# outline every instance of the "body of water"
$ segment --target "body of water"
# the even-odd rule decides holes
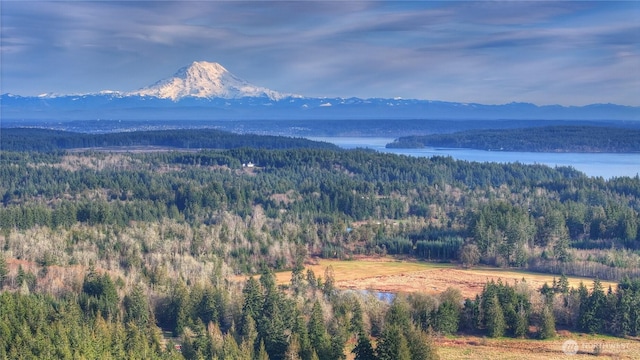
[[[455,159],[480,162],[512,163],[517,162],[524,164],[544,164],[552,167],[559,166],[570,166],[590,176],[608,178],[624,176],[632,177],[640,174],[640,154],[596,153],[555,153],[487,151],[468,149],[444,149],[434,148],[412,149],[386,149],[385,145],[393,141],[393,138],[368,137],[309,137],[310,140],[330,142],[346,149],[359,148],[367,148],[382,152],[422,157],[441,156],[450,156]]]

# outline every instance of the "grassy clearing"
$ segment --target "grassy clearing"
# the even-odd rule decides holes
[[[545,283],[552,284],[554,276],[558,279],[559,275],[535,273],[519,270],[484,267],[469,269],[463,269],[454,264],[447,264],[413,261],[397,260],[390,257],[385,258],[366,258],[346,261],[323,259],[319,259],[314,263],[306,266],[307,269],[312,269],[317,277],[324,277],[325,270],[330,266],[333,270],[336,286],[343,289],[371,290],[385,292],[415,292],[438,293],[449,287],[454,287],[460,289],[464,297],[472,297],[481,292],[485,283],[491,280],[512,283],[524,280],[532,287],[539,288]],[[581,281],[589,288],[592,284],[594,279],[575,277],[569,277],[570,286],[577,288]],[[288,284],[291,277],[291,272],[278,272],[276,277],[279,284]],[[602,281],[604,288],[609,286],[616,287],[616,282]]]
[[[481,292],[485,283],[491,279],[511,283],[524,279],[531,287],[538,288],[546,282],[551,285],[555,274],[535,273],[521,270],[484,267],[469,269],[463,269],[454,264],[432,263],[415,261],[399,260],[389,257],[383,258],[365,258],[345,261],[325,259],[318,259],[312,264],[307,264],[305,268],[313,270],[317,277],[324,277],[325,269],[332,266],[337,288],[395,292],[415,292],[438,293],[449,287],[459,288],[465,297],[472,297]],[[441,359],[464,360],[500,359],[529,360],[567,359],[572,360],[595,358],[595,346],[600,346],[599,357],[615,359],[640,359],[640,341],[606,336],[595,336],[565,332],[562,336],[548,340],[502,338],[496,339],[472,336],[437,337],[435,341]],[[581,281],[588,287],[592,286],[593,278],[568,277],[570,286],[577,287]],[[563,346],[567,340],[575,341],[578,350],[576,354],[565,354]],[[291,272],[278,272],[276,276],[278,284],[289,284]],[[602,281],[604,287],[615,287],[617,283]],[[347,359],[353,359],[353,354],[349,353]]]
[[[452,264],[444,264],[421,262],[396,260],[392,258],[368,258],[360,260],[346,260],[316,259],[313,264],[306,264],[305,269],[311,269],[315,273],[316,277],[324,277],[325,270],[329,267],[333,268],[335,281],[349,281],[374,277],[394,275],[416,272],[439,268],[451,268]],[[291,277],[291,272],[286,271],[277,273],[276,277],[279,284],[285,284],[289,282]]]
[[[490,360],[501,359],[512,360],[584,359],[593,359],[595,354],[603,358],[622,359],[640,359],[640,342],[626,339],[603,336],[594,336],[579,334],[573,334],[569,337],[560,337],[549,340],[511,339],[507,338],[491,339],[469,336],[436,339],[439,354],[442,359],[462,360],[467,359],[479,360],[484,359]],[[577,350],[576,354],[570,353],[571,349]]]

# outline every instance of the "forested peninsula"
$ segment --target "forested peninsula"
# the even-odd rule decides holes
[[[34,128],[4,128],[0,133],[0,149],[8,151],[28,151],[47,152],[74,149],[105,149],[141,147],[150,147],[170,149],[229,149],[245,147],[276,149],[310,148],[339,149],[335,145],[324,142],[311,141],[303,138],[247,134],[243,135],[212,129],[139,130],[135,131],[91,134],[66,131]]]
[[[346,359],[440,359],[436,338],[448,334],[544,339],[557,337],[556,329],[622,337],[640,337],[640,177],[591,178],[571,168],[458,161],[448,157],[419,158],[361,150],[342,150],[315,143],[278,149],[292,139],[221,134],[244,145],[228,149],[152,152],[64,151],[54,140],[68,135],[38,131],[21,151],[17,140],[6,147],[7,131],[3,129],[0,161],[0,359],[75,358],[130,359]],[[401,259],[469,268],[518,269],[555,274],[554,282],[539,288],[526,283],[487,282],[475,297],[464,298],[458,289],[450,288],[440,292],[399,293],[390,301],[339,288],[332,267],[318,274],[307,267],[319,258],[349,261],[360,257]],[[579,275],[595,280],[571,287],[566,277]],[[276,282],[279,271],[290,271],[290,281]],[[181,132],[158,134],[158,138],[179,139]],[[146,138],[147,134],[122,133],[109,136]],[[598,279],[615,281],[618,285],[606,289]],[[31,139],[28,129],[21,129],[19,135]],[[118,140],[123,147],[141,143]],[[94,135],[80,134],[79,138],[94,139]]]
[[[462,131],[449,134],[436,134],[420,136],[408,136],[399,138],[393,142],[386,145],[387,148],[418,148],[429,147],[452,148],[462,148],[495,151],[538,152],[558,152],[591,153],[599,152],[612,153],[640,153],[640,130],[634,129],[607,127],[583,126],[551,126],[528,128]]]

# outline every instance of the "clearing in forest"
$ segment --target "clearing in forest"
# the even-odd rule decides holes
[[[484,284],[492,279],[496,282],[499,278],[505,283],[513,284],[524,279],[534,289],[540,288],[545,282],[551,287],[554,278],[559,279],[560,275],[537,273],[514,269],[507,269],[488,267],[477,267],[470,269],[465,269],[452,264],[433,263],[403,260],[398,260],[388,257],[382,258],[361,258],[354,260],[343,260],[317,259],[311,264],[305,265],[306,269],[312,269],[317,277],[325,278],[325,271],[328,267],[332,268],[336,286],[340,289],[369,290],[380,292],[402,293],[421,292],[434,294],[442,292],[449,287],[458,288],[464,297],[473,298],[482,291]],[[568,276],[570,287],[577,288],[581,280],[589,289],[593,284],[593,279]],[[278,284],[286,284],[290,282],[291,272],[280,272],[276,274]],[[618,283],[610,281],[601,281],[605,290],[609,286],[616,287]]]

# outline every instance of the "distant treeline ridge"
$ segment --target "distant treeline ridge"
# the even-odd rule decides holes
[[[640,130],[608,127],[582,126],[552,126],[548,127],[489,130],[473,130],[458,132],[450,134],[434,134],[430,135],[401,137],[392,143],[387,144],[387,148],[419,148],[426,147],[468,148],[483,150],[542,152],[588,152],[631,153],[640,152]]]
[[[139,131],[99,134],[78,133],[56,130],[28,128],[8,128],[2,130],[0,137],[0,146],[2,150],[11,151],[33,151],[46,152],[70,149],[85,148],[139,146],[158,146],[185,149],[229,149],[246,147],[270,149],[310,148],[337,149],[337,146],[328,143],[311,141],[303,138],[295,138],[279,136],[270,136],[247,134],[238,134],[212,129],[188,129]]]

